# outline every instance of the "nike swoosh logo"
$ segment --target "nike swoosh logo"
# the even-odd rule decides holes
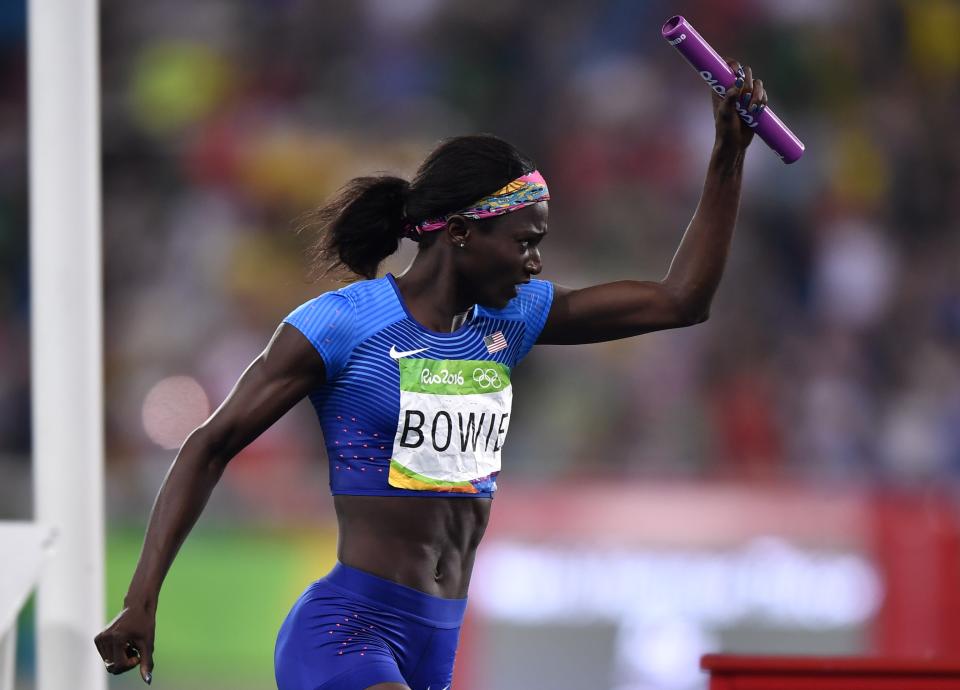
[[[426,351],[428,347],[406,351],[397,351],[395,345],[391,345],[389,356],[394,359],[397,359],[416,354]]]

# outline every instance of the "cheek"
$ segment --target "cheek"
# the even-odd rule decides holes
[[[501,293],[505,283],[513,284],[522,272],[525,254],[518,242],[509,237],[493,237],[478,238],[469,251],[470,262],[464,265],[464,272],[479,291]]]
[[[511,258],[502,246],[496,245],[487,245],[485,246],[476,248],[474,257],[473,266],[474,272],[487,275],[496,273],[511,265]]]
[[[517,271],[518,267],[522,265],[523,255],[518,248],[510,248],[516,251],[508,251],[503,248],[499,248],[497,252],[489,254],[486,264],[486,270],[489,274],[505,278],[511,278]]]

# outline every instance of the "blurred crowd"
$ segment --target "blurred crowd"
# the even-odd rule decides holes
[[[926,484],[960,478],[960,138],[950,134],[960,102],[960,5],[950,1],[739,0],[724,2],[488,0],[481,9],[466,0],[366,0],[348,3],[307,0],[167,0],[159,4],[101,0],[107,446],[113,510],[141,515],[184,434],[220,402],[287,312],[309,297],[337,286],[336,277],[309,284],[295,220],[352,176],[380,171],[409,175],[443,136],[482,131],[505,137],[535,159],[552,188],[550,236],[543,246],[544,278],[573,288],[616,279],[660,279],[695,208],[713,139],[709,90],[659,34],[661,22],[680,10],[719,51],[751,65],[768,88],[770,105],[807,145],[805,157],[787,167],[758,139],[749,151],[735,246],[709,321],[693,328],[591,346],[537,348],[515,374],[515,411],[502,478],[659,477]],[[28,467],[29,427],[25,20],[20,0],[0,8],[0,459]],[[297,515],[324,509],[326,465],[318,425],[304,403],[256,442],[227,474],[218,510]],[[401,271],[415,250],[406,243],[383,270]]]

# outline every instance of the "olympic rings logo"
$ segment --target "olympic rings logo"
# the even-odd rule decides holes
[[[491,368],[485,369],[477,367],[474,371],[472,377],[474,382],[478,384],[481,389],[492,388],[497,391],[503,386],[503,382],[497,371]]]

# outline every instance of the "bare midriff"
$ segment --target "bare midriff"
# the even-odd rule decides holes
[[[339,525],[338,558],[341,563],[438,597],[456,599],[466,597],[476,552],[485,530],[490,512],[491,500],[486,498],[398,497],[337,495],[334,501]]]

